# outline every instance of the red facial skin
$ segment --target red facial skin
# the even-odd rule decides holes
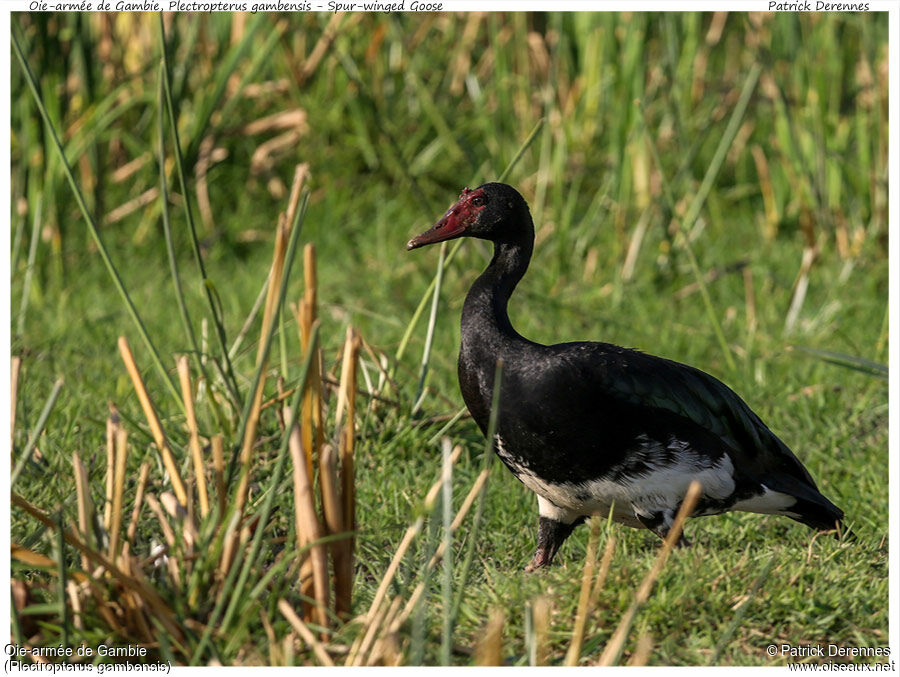
[[[479,200],[483,199],[484,191],[480,189],[471,190],[464,188],[458,200],[433,227],[408,242],[407,249],[411,250],[425,245],[444,241],[465,234],[466,230],[477,220],[479,214],[484,208],[484,204],[476,204]]]

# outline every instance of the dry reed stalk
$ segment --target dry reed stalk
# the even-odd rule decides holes
[[[337,456],[332,445],[325,445],[321,448],[319,469],[320,471],[319,480],[322,498],[322,504],[326,528],[329,535],[340,533],[344,526],[344,521],[338,486],[337,463]]]
[[[646,601],[671,552],[682,533],[685,520],[692,512],[702,492],[702,485],[694,479],[690,484],[679,510],[652,566],[643,579],[635,594],[634,600],[620,621],[613,635],[607,644],[600,658],[599,665],[606,666],[615,664],[620,657],[625,640],[638,610]]]
[[[364,664],[367,666],[375,665],[381,659],[385,652],[386,644],[391,635],[388,633],[382,633],[374,644],[370,653]],[[391,627],[400,609],[403,599],[401,595],[396,595],[390,605],[383,617],[377,624],[382,628],[387,628]]]
[[[351,605],[353,566],[353,556],[355,540],[356,518],[354,454],[355,432],[355,410],[357,379],[357,368],[360,345],[357,332],[348,325],[346,336],[342,363],[341,384],[338,396],[336,415],[336,427],[340,429],[342,413],[347,413],[340,441],[341,491],[344,531],[349,533],[348,538],[340,542],[344,550],[341,570],[335,569],[335,585],[336,589],[335,610],[339,615],[349,616]]]
[[[321,664],[328,666],[334,666],[334,662],[328,654],[323,645],[319,642],[315,636],[297,615],[288,602],[283,598],[278,601],[278,609],[297,633],[312,649]]]
[[[145,498],[146,503],[157,519],[160,524],[164,538],[170,552],[174,549],[176,542],[175,533],[168,521],[160,503],[156,496],[152,493],[148,493]]]
[[[303,436],[303,441],[307,456],[309,474],[312,478],[313,460],[314,451],[321,453],[324,437],[323,414],[322,408],[321,350],[317,347],[310,365],[310,371],[307,381],[307,389],[303,396],[301,429]],[[301,336],[301,353],[306,354],[308,350],[313,327],[317,318],[317,273],[315,247],[311,242],[304,246],[304,295],[297,307],[296,313]]]
[[[265,610],[261,609],[259,614],[268,642],[269,665],[273,666],[281,664],[279,648],[277,644],[277,639],[275,635],[274,629],[269,621]]]
[[[457,97],[462,94],[465,78],[470,72],[471,57],[480,26],[486,16],[485,12],[473,12],[468,14],[466,23],[455,54],[450,87],[450,92]]]
[[[385,365],[378,357],[369,343],[360,335],[360,341],[363,348],[372,360],[378,369],[381,377],[385,383],[389,383],[396,393],[400,391],[399,387],[396,382],[391,376]],[[377,399],[378,395],[374,392],[369,394],[373,399]],[[383,386],[379,390],[380,394],[383,390]],[[384,358],[383,353],[380,357]]]
[[[774,240],[778,233],[779,217],[767,159],[763,150],[758,144],[753,144],[750,149],[759,179],[760,191],[763,198],[765,217],[763,236],[765,240],[770,241]]]
[[[47,568],[52,575],[58,575],[58,563],[46,556],[42,554],[26,548],[18,543],[10,542],[10,557],[25,564],[36,567]],[[83,581],[86,576],[77,572],[73,575],[76,580]]]
[[[75,477],[77,504],[78,508],[78,526],[80,535],[85,542],[89,542],[88,535],[90,533],[93,511],[93,507],[90,497],[89,484],[87,474],[83,464],[77,451],[73,453],[72,464]],[[82,555],[82,567],[86,572],[89,567],[88,559]]]
[[[87,556],[90,560],[103,568],[126,588],[136,593],[153,609],[155,617],[164,625],[166,630],[175,638],[180,640],[183,636],[178,626],[173,619],[173,612],[153,588],[146,584],[137,580],[121,571],[118,566],[101,553],[89,547],[71,530],[63,529],[63,536],[65,541]],[[34,506],[17,494],[11,493],[11,503],[23,510],[51,530],[57,529],[57,523],[43,511]]]
[[[301,417],[301,432],[303,448],[306,458],[308,474],[312,477],[314,450],[321,451],[321,444],[316,444],[317,431],[320,426],[315,420],[314,409],[316,405],[317,393],[321,386],[321,379],[317,372],[318,361],[314,357],[311,361],[305,391],[302,398],[300,413]],[[315,309],[305,298],[300,300],[299,304],[293,306],[299,329],[302,354],[307,354],[315,316]]]
[[[644,666],[646,665],[653,647],[652,637],[649,634],[645,633],[639,636],[634,652],[627,662],[627,666]]]
[[[195,176],[197,203],[201,218],[207,233],[215,232],[215,225],[209,195],[207,175],[209,170],[213,165],[223,161],[228,155],[227,150],[223,148],[215,148],[215,140],[213,136],[207,136],[201,142],[198,148],[198,157],[195,167]]]
[[[221,433],[212,437],[211,443],[213,462],[213,473],[218,505],[218,519],[221,523],[225,513],[226,503],[226,493],[224,477],[224,441]]]
[[[137,620],[137,624],[149,643],[158,641],[158,633],[151,630],[148,619],[153,617],[153,611],[148,606],[143,598],[139,595],[132,592],[131,595],[135,610],[135,616]],[[140,583],[146,586],[147,584],[137,559],[133,560],[134,565],[131,569],[131,575]]]
[[[502,647],[502,633],[505,620],[504,612],[500,609],[495,608],[492,612],[481,637],[476,646],[475,653],[475,664],[481,666],[503,666]]]
[[[535,638],[534,642],[535,646],[534,665],[539,666],[544,666],[549,664],[549,651],[548,640],[549,632],[550,604],[546,596],[539,596],[534,601],[532,605],[532,620]]]
[[[135,500],[126,534],[126,542],[129,543],[133,542],[137,527],[138,520],[143,503],[146,489],[147,482],[149,477],[150,466],[149,462],[145,461],[141,465],[135,497]]]
[[[319,457],[319,482],[326,536],[343,533],[345,521],[343,515],[343,508],[338,487],[337,456],[333,446],[327,444],[320,448]],[[338,582],[338,572],[345,572],[347,568],[345,561],[347,551],[343,543],[339,541],[333,541],[329,546],[334,571],[333,586],[336,601],[343,584]],[[340,613],[346,615],[349,609],[340,608]]]
[[[132,160],[116,168],[110,175],[111,182],[116,184],[121,183],[126,180],[139,171],[153,158],[151,152],[145,152]]]
[[[246,99],[254,99],[288,92],[293,86],[287,78],[281,78],[277,80],[272,80],[256,83],[247,83],[241,92],[242,97]]]
[[[820,251],[817,241],[815,229],[815,218],[807,208],[802,208],[799,220],[805,243],[800,269],[794,283],[791,302],[785,321],[785,331],[791,331],[796,323],[808,289],[810,272],[813,265],[818,258]]]
[[[633,276],[636,265],[638,255],[643,240],[648,228],[650,219],[650,209],[644,209],[636,225],[629,242],[627,251],[620,275],[622,280],[630,280]]]
[[[719,43],[727,18],[728,14],[727,10],[713,13],[708,31],[705,37],[705,41],[707,45],[713,46]]]
[[[389,586],[397,572],[399,565],[414,539],[422,529],[426,519],[420,515],[413,524],[408,527],[379,585],[365,618],[367,630],[362,640],[357,639],[359,643],[355,651],[352,647],[345,665],[356,665],[356,654],[364,655],[371,645],[377,627],[371,621],[377,613],[383,601]],[[433,508],[437,497],[442,487],[443,480],[439,479],[429,490],[426,495],[423,506],[425,514],[429,514]],[[457,445],[451,454],[450,459],[451,464],[455,463],[461,454],[463,448]]]
[[[587,548],[580,593],[571,641],[564,663],[567,666],[574,666],[578,664],[582,646],[587,618],[590,612],[591,592],[591,583],[594,576],[594,570],[596,557],[597,543],[599,535],[599,521],[596,517],[591,519],[589,540]]]
[[[295,127],[263,142],[256,149],[251,157],[250,166],[250,173],[256,175],[263,174],[274,170],[277,158],[286,152],[295,148],[298,142],[309,129],[304,127]],[[279,178],[274,177],[269,183],[270,190],[276,198],[283,197],[285,189],[284,185]]]
[[[14,447],[14,436],[16,416],[17,398],[18,385],[21,367],[21,358],[17,356],[12,358],[11,363],[11,417],[10,432],[11,436],[10,441],[11,444],[10,449]]]
[[[597,247],[590,247],[587,252],[585,259],[585,263],[582,275],[582,279],[585,283],[589,283],[594,279],[599,263],[599,251]]]
[[[806,246],[804,249],[800,269],[794,284],[792,297],[787,315],[785,321],[785,331],[792,331],[799,317],[808,289],[811,269],[819,254],[818,246]]]
[[[129,344],[124,336],[120,336],[118,342],[121,355],[143,409],[156,444],[178,500],[183,505],[187,504],[187,494],[172,453],[169,447],[159,420],[148,394],[133,357]]]
[[[354,654],[354,665],[366,665],[366,654],[377,637],[381,638],[396,633],[411,614],[425,589],[424,582],[419,582],[399,615],[395,615],[390,621],[381,624],[368,620],[373,612],[374,600],[366,619],[366,632],[358,638],[350,654]],[[490,469],[485,469],[479,474],[449,527],[451,536],[458,530],[490,474]],[[417,521],[408,530],[395,555],[395,561],[398,553],[402,557],[417,532],[411,534],[411,530],[422,527]],[[431,559],[426,566],[426,571],[430,571],[440,562],[445,550],[445,543],[443,539],[438,545]],[[433,486],[426,499],[426,510],[430,510],[429,506],[429,496],[432,504],[436,495],[435,486],[440,487],[442,480]],[[462,447],[456,446],[450,458],[450,464],[456,463]],[[409,544],[404,542],[409,535]],[[389,566],[386,578],[391,571]]]
[[[743,268],[743,276],[745,291],[745,301],[747,330],[750,335],[755,334],[757,327],[757,321],[755,297],[753,274],[751,266],[748,265]]]
[[[182,396],[185,406],[186,420],[190,435],[189,443],[193,461],[194,472],[202,517],[206,518],[209,512],[209,503],[202,452],[195,412],[188,360],[187,356],[182,356],[178,359],[177,366],[182,392]]]
[[[121,529],[123,514],[123,503],[127,454],[127,442],[128,434],[125,429],[121,428],[116,431],[115,465],[114,486],[112,512],[112,521],[109,536],[109,544],[108,555],[109,559],[115,561],[118,555],[119,543],[121,539]]]
[[[111,412],[106,424],[106,465],[105,488],[104,518],[103,523],[104,528],[108,533],[111,525],[112,511],[112,504],[114,485],[115,461],[115,437],[119,419],[118,413],[114,405],[110,404],[110,408]]]
[[[310,305],[313,312],[312,320],[316,320],[317,302],[317,275],[316,254],[315,245],[312,243],[307,243],[304,247],[303,257],[304,259],[304,298]]]
[[[329,588],[328,583],[328,566],[325,546],[317,543],[322,537],[322,531],[315,509],[315,499],[311,476],[307,474],[307,464],[303,450],[299,425],[289,421],[290,429],[289,448],[293,466],[293,479],[297,544],[301,547],[311,544],[308,560],[311,565],[313,596],[316,601],[315,610],[316,621],[323,629],[328,627]],[[303,566],[301,566],[301,593],[308,596],[308,591],[303,589]],[[290,408],[285,407],[285,419],[290,415]]]
[[[236,498],[238,514],[242,514],[245,506],[249,487],[252,448],[256,439],[262,398],[265,382],[265,365],[264,356],[266,337],[275,318],[275,313],[278,301],[290,226],[284,213],[279,215],[274,247],[273,260],[270,272],[256,361],[257,366],[262,372],[253,400],[244,434],[240,456],[241,462],[241,474]]]
[[[596,599],[605,582],[609,572],[616,545],[615,535],[609,534],[607,540],[604,552],[591,594],[591,599]]]
[[[115,561],[122,571],[128,575],[132,575],[133,568],[132,567],[132,559],[130,552],[130,544],[127,542],[123,542],[120,552]]]
[[[81,614],[82,610],[81,602],[78,585],[71,579],[67,581],[66,587],[66,591],[69,598],[71,607],[73,612],[73,626],[79,630],[84,630],[84,625]]]
[[[300,68],[295,73],[298,87],[303,85],[310,76],[314,73],[328,49],[336,38],[339,26],[344,16],[344,12],[337,12],[332,16],[316,44]]]
[[[225,531],[223,538],[224,545],[218,571],[219,580],[225,581],[232,563],[235,550],[237,548],[239,537],[241,515],[238,511],[234,511]],[[220,596],[226,592],[223,587],[219,592]]]
[[[357,637],[357,641],[352,645],[344,665],[357,667],[365,665],[367,662],[366,657],[373,645],[377,630],[384,627],[383,621],[388,610],[388,605],[385,605],[382,600],[374,611],[374,615],[367,617],[367,623],[366,632],[364,636]],[[373,611],[370,607],[370,613]],[[361,637],[363,641],[359,641]]]
[[[244,125],[239,131],[240,134],[249,136],[261,134],[277,130],[300,129],[305,131],[308,130],[308,117],[306,111],[300,108],[290,110],[280,111],[258,119]]]
[[[98,584],[93,580],[89,579],[86,583],[87,587],[95,601],[96,608],[109,628],[114,632],[121,634],[126,632],[120,623],[110,606],[107,599],[103,598],[103,592]],[[99,567],[100,571],[103,572],[103,567]]]
[[[135,595],[129,594],[137,606],[135,608],[133,618],[136,622],[138,632],[144,637],[144,641],[148,643],[158,641],[158,633],[151,630],[146,618],[146,609],[140,602],[140,598]]]
[[[310,176],[309,163],[301,163],[296,165],[286,215],[286,223],[293,224],[299,204],[303,185]]]
[[[673,299],[680,300],[684,299],[695,293],[700,292],[701,288],[700,282],[696,280],[680,288],[672,293]],[[727,269],[710,268],[703,276],[703,284],[709,285],[720,277],[724,272],[729,272],[730,265]]]
[[[261,410],[265,410],[271,407],[281,404],[296,392],[297,388],[293,387],[280,392],[276,395],[262,404],[261,406]]]
[[[380,660],[382,665],[386,667],[398,667],[403,665],[404,659],[397,635],[391,635],[385,636],[380,647],[381,653]]]
[[[341,375],[336,408],[336,418],[335,425],[338,429],[343,421],[345,412],[349,416],[353,411],[354,403],[351,399],[355,400],[356,382],[356,366],[355,362],[359,351],[359,342],[356,336],[356,332],[352,326],[348,326],[346,331],[345,340],[341,352]]]
[[[291,632],[286,635],[282,640],[282,646],[281,648],[283,664],[285,666],[293,666],[295,657],[294,645],[297,639],[295,633]]]
[[[470,489],[450,527],[451,535],[455,533],[461,525],[490,474],[490,469],[485,469],[480,474]],[[419,582],[407,602],[402,613],[397,617],[392,626],[388,629],[389,633],[397,632],[406,621],[412,613],[425,588],[424,583]],[[435,553],[426,568],[430,571],[439,562],[444,552],[444,543],[440,542],[437,547]]]
[[[147,205],[155,201],[159,196],[159,188],[155,186],[143,192],[142,194],[112,210],[104,217],[104,225],[111,225],[123,219]]]
[[[160,494],[159,501],[162,506],[168,514],[182,525],[182,529],[183,537],[186,548],[186,555],[190,555],[193,550],[193,545],[196,541],[198,537],[197,532],[191,519],[190,505],[186,508],[178,503],[177,500],[171,492],[165,491]]]

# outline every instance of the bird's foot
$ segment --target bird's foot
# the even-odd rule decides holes
[[[538,548],[538,549],[531,561],[524,569],[525,573],[532,573],[541,568],[549,565],[552,559],[552,553],[548,552],[545,548]]]
[[[674,510],[665,510],[647,515],[635,513],[636,517],[646,528],[654,533],[661,539],[665,541],[668,537],[674,521]],[[690,547],[691,544],[682,531],[679,535],[675,545],[677,547]]]
[[[530,573],[540,568],[550,565],[556,552],[575,527],[584,521],[583,517],[579,518],[568,524],[542,515],[539,520],[538,543],[537,551],[530,563],[526,566],[525,571]]]
[[[675,547],[682,548],[688,548],[692,546],[692,542],[684,536],[683,532],[682,532],[675,543]]]

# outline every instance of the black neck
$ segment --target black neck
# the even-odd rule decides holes
[[[466,298],[462,316],[462,329],[464,337],[468,332],[474,331],[479,334],[486,330],[490,332],[496,332],[503,336],[521,338],[511,325],[507,312],[508,301],[516,286],[526,272],[533,250],[533,230],[529,230],[524,236],[508,241],[495,241],[494,246],[494,255],[489,265],[472,286]]]

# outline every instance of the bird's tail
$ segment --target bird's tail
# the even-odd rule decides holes
[[[853,534],[843,523],[844,515],[843,511],[822,495],[815,491],[815,497],[811,499],[806,497],[797,497],[797,502],[786,510],[791,518],[811,528],[821,531],[834,531],[837,537],[845,540],[854,538]]]
[[[800,483],[795,480],[780,486],[779,490],[792,496],[796,499],[796,503],[784,509],[784,514],[794,520],[814,529],[822,531],[835,531],[837,537],[844,539],[852,538],[854,534],[843,524],[844,512],[818,491],[815,487]],[[781,484],[777,482],[772,483],[770,478],[769,484]]]

